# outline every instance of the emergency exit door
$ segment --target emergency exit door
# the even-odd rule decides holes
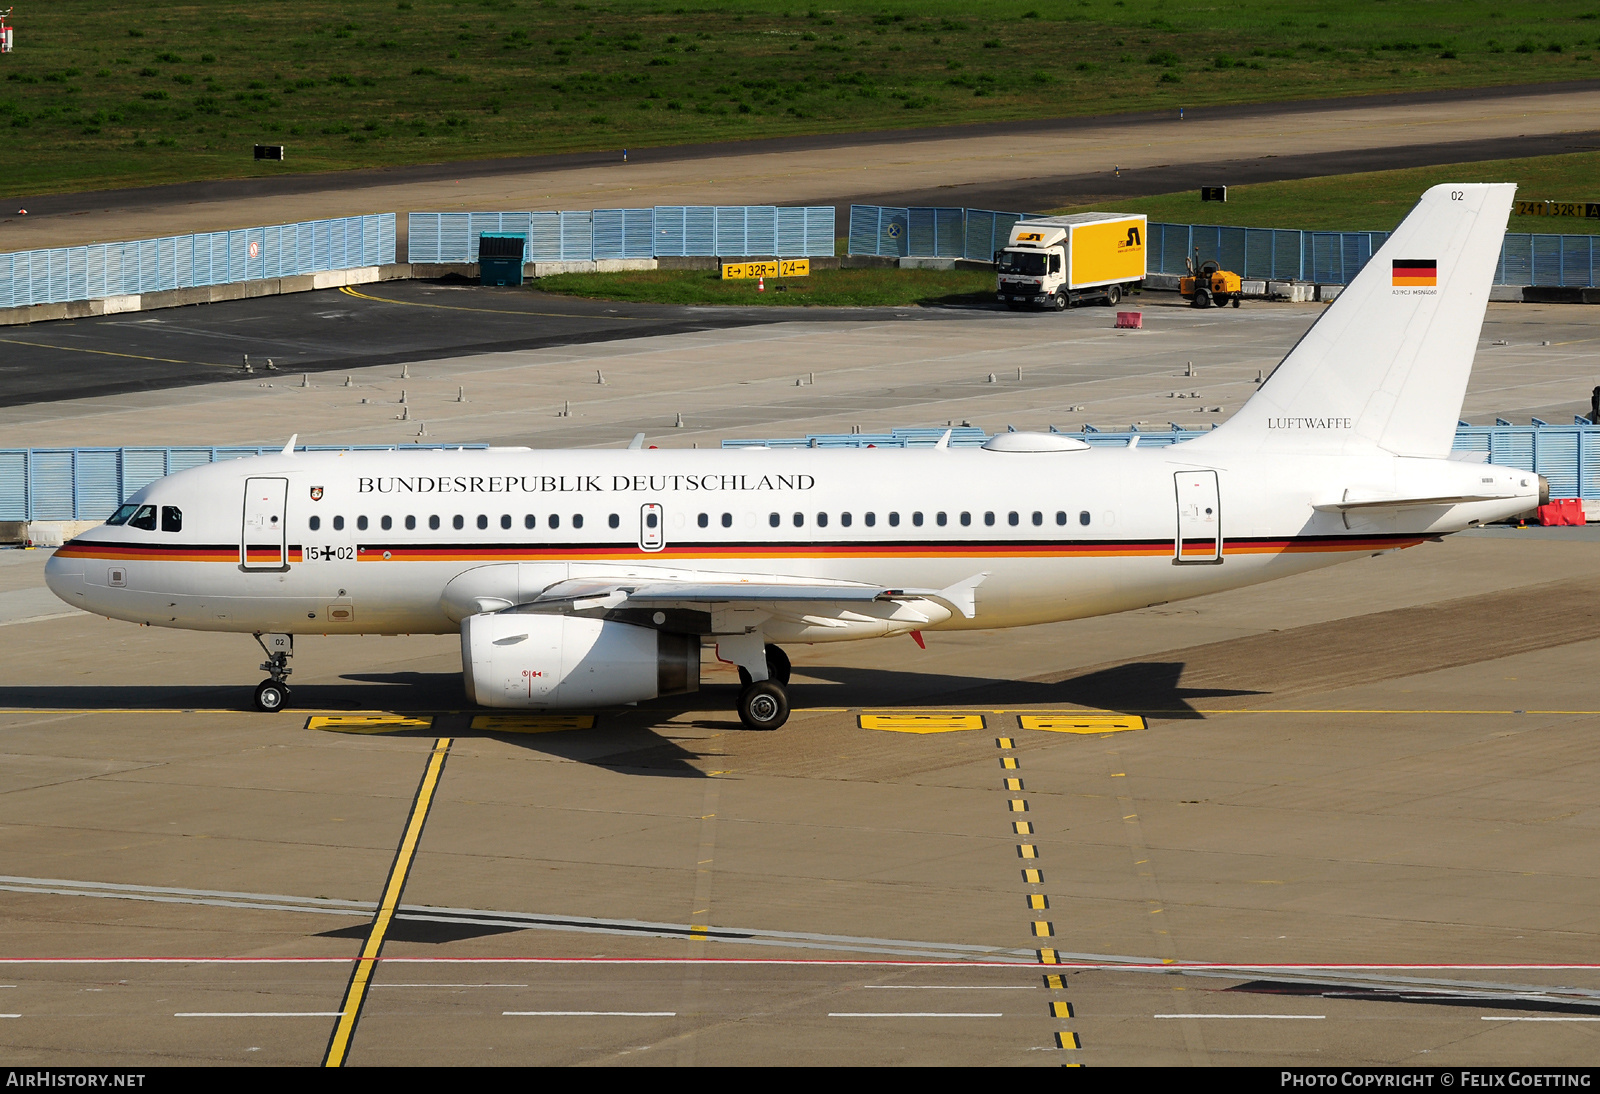
[[[1177,511],[1174,564],[1218,564],[1223,561],[1218,472],[1206,470],[1176,473],[1175,480]]]
[[[286,507],[288,480],[284,478],[248,478],[245,483],[241,539],[241,568],[248,570],[284,570],[288,568],[287,548]]]
[[[643,551],[654,552],[662,550],[664,546],[664,517],[662,505],[655,503],[647,503],[641,506],[639,534],[639,546]]]

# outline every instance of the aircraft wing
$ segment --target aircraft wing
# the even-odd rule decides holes
[[[975,590],[988,575],[986,571],[943,589],[895,588],[874,584],[806,579],[784,580],[743,580],[725,575],[703,573],[667,578],[655,576],[635,579],[573,578],[547,587],[537,598],[515,607],[521,611],[602,609],[606,610],[687,608],[705,610],[714,605],[770,606],[781,612],[802,603],[820,608],[881,603],[932,599],[971,619],[976,612]]]

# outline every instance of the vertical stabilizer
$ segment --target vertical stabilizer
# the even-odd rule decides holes
[[[1456,184],[1431,187],[1394,233],[1289,353],[1263,385],[1226,424],[1193,444],[1249,450],[1351,452],[1379,448],[1398,455],[1440,457],[1450,451],[1515,191],[1514,184]]]

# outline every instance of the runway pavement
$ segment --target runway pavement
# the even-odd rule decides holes
[[[843,210],[852,201],[903,201],[1035,211],[1085,201],[1172,191],[1205,183],[1239,183],[1591,149],[1600,143],[1593,119],[1600,104],[1600,80],[1198,109],[1179,117],[1157,113],[925,128],[640,150],[623,166],[619,154],[590,153],[275,178],[230,180],[94,194],[19,196],[0,205],[0,252],[392,211],[582,209],[678,204],[834,204]]]
[[[1479,531],[1267,585],[1100,619],[1019,630],[795,649],[794,716],[778,733],[745,732],[733,713],[734,676],[711,660],[699,694],[561,719],[489,719],[465,708],[453,637],[301,638],[290,712],[262,716],[247,709],[260,655],[249,638],[136,628],[75,612],[41,595],[44,551],[0,551],[0,972],[8,1063],[135,1067],[162,1063],[535,1064],[1589,1064],[1600,1010],[1596,855],[1600,535],[1583,528]],[[21,444],[400,439],[399,387],[442,439],[615,445],[646,424],[654,443],[710,445],[721,436],[962,420],[1001,424],[1226,416],[1319,311],[1291,304],[1199,313],[1147,303],[1147,331],[1113,332],[1107,308],[1037,316],[985,313],[762,324],[357,368],[269,388],[258,378],[6,407],[0,419]],[[1494,306],[1468,396],[1467,418],[1584,405],[1597,322],[1583,308]],[[428,344],[402,304],[322,293],[370,331]],[[333,356],[360,342],[311,332],[303,343]],[[162,338],[216,338],[209,324]]]

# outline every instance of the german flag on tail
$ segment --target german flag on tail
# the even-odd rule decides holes
[[[1392,286],[1397,287],[1437,287],[1437,260],[1431,259],[1394,259],[1392,266]]]

